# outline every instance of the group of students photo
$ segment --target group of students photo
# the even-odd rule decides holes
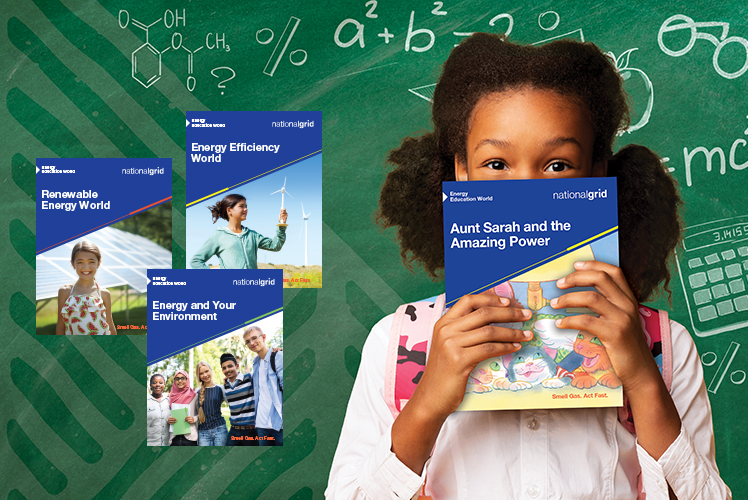
[[[193,384],[189,371],[180,368],[194,353],[188,352],[167,360],[166,367],[177,366],[167,392],[168,377],[158,371],[160,366],[152,367],[154,371],[150,374],[147,401],[147,445],[153,446],[281,446],[283,442],[283,366],[282,345],[273,347],[260,326],[253,324],[238,332],[197,347],[204,358],[213,359],[218,356],[215,350],[223,350],[218,358],[223,378],[213,370],[210,362],[201,359],[195,363]],[[282,340],[282,326],[272,338]],[[179,418],[189,425],[180,425]],[[228,421],[223,413],[228,413]],[[222,411],[227,405],[228,411]]]

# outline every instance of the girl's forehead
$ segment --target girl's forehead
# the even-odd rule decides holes
[[[481,140],[488,136],[500,135],[507,140],[514,139],[532,138],[553,140],[557,137],[572,137],[581,142],[590,142],[590,148],[594,139],[594,133],[588,110],[577,99],[549,90],[524,88],[489,94],[481,98],[472,111],[468,132],[468,142]]]
[[[81,251],[83,250],[76,252],[75,259],[76,261],[81,260],[94,260],[98,261],[98,257],[94,253],[87,251]]]

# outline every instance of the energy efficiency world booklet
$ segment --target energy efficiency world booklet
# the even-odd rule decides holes
[[[188,267],[196,269],[284,269],[283,287],[322,287],[322,187],[322,113],[318,111],[187,111],[186,138],[186,208],[186,250]],[[246,205],[241,234],[228,230],[229,220],[222,216],[215,220],[211,209],[228,199],[232,204],[238,197],[243,198]],[[288,214],[285,223],[278,219],[282,209]]]
[[[527,322],[505,325],[512,328],[534,331],[534,337],[515,353],[485,360],[471,373],[461,410],[597,407],[622,405],[622,389],[600,340],[586,332],[556,328],[555,321],[566,316],[593,313],[587,309],[554,309],[549,306],[552,299],[565,293],[584,289],[562,290],[556,287],[556,281],[574,271],[573,262],[595,260],[618,265],[618,229],[616,179],[612,178],[576,178],[572,179],[443,182],[446,300],[448,308],[466,294],[489,293],[510,298],[513,307],[529,308],[533,314]]]

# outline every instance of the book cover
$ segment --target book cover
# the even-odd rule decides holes
[[[321,111],[203,111],[187,113],[186,138],[186,197],[186,250],[188,267],[196,269],[282,269],[284,287],[322,287],[322,202],[321,198],[322,148]]]
[[[171,159],[138,158],[38,158],[36,170],[36,333],[47,335],[146,334],[146,313],[147,269],[167,269],[172,267],[172,174]]]
[[[282,421],[282,392],[276,388],[282,386],[282,356],[276,356],[274,373],[269,367],[264,380],[254,369],[254,357],[270,358],[269,351],[283,347],[283,300],[282,271],[278,269],[242,270],[200,272],[193,270],[149,270],[147,361],[147,373],[149,381],[160,376],[164,384],[149,386],[151,396],[155,388],[161,394],[173,394],[177,388],[174,378],[181,370],[188,374],[187,387],[180,390],[198,390],[204,387],[223,386],[226,380],[247,380],[254,393],[254,400],[245,394],[242,398],[246,418],[254,419],[254,412],[266,396],[278,404],[265,406],[271,414],[274,410]],[[162,446],[164,429],[168,429],[166,419],[170,412],[148,411],[147,436],[149,446]],[[235,417],[234,399],[229,395],[226,402],[217,401],[220,407],[205,409],[206,418],[223,418],[227,428],[231,427],[230,419]],[[229,354],[233,362],[230,372],[224,362]],[[266,380],[277,376],[278,383],[269,384]]]
[[[443,182],[446,299],[448,307],[467,294],[490,293],[510,298],[513,306],[532,310],[532,316],[527,322],[505,325],[512,328],[534,331],[534,337],[515,353],[483,361],[471,373],[463,402],[458,410],[598,407],[622,405],[622,390],[600,341],[587,332],[556,328],[555,321],[568,315],[593,314],[591,310],[578,308],[554,309],[549,306],[552,299],[568,292],[555,287],[556,281],[574,271],[573,262],[595,260],[618,265],[618,233],[616,180],[612,178],[577,178],[573,179]]]

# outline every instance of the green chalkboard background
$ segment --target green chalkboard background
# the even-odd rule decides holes
[[[745,2],[638,2],[602,3],[544,2],[529,6],[509,1],[432,1],[250,2],[146,2],[130,0],[13,0],[2,4],[0,92],[7,103],[1,110],[0,191],[3,264],[0,294],[2,410],[0,414],[0,499],[62,498],[89,499],[196,498],[321,499],[365,338],[371,326],[401,303],[441,293],[443,285],[404,269],[391,233],[378,231],[371,218],[385,173],[384,154],[405,136],[429,127],[428,89],[461,32],[510,30],[513,40],[530,43],[565,35],[594,42],[617,57],[635,108],[635,129],[621,137],[619,146],[633,141],[647,145],[669,160],[686,200],[686,226],[748,214],[745,189],[748,123],[748,9]],[[174,165],[174,266],[185,267],[185,114],[187,110],[322,110],[324,122],[324,288],[284,291],[286,372],[285,447],[277,449],[173,449],[145,447],[145,338],[121,336],[101,339],[36,337],[34,333],[35,158],[40,157],[171,157]],[[711,395],[718,462],[723,475],[738,497],[748,484],[744,470],[748,437],[744,420],[747,400],[743,382],[748,365],[748,347],[739,346],[744,329],[695,339],[703,358],[706,381],[723,380]],[[677,14],[714,25],[693,28],[704,35],[679,57],[666,53],[658,42],[658,33],[665,20]],[[673,318],[689,326],[683,290],[677,276],[673,284]],[[718,151],[709,172],[703,153],[693,154],[690,178],[686,177],[686,158],[696,147],[720,148],[726,159],[722,170]],[[665,48],[672,52],[687,48],[692,31],[683,29],[664,34]],[[364,26],[360,42],[353,21],[338,27],[348,18]],[[161,77],[147,87],[140,83],[158,75],[160,57]],[[132,77],[134,52],[139,73]],[[413,36],[407,39],[411,15]],[[722,365],[729,349],[733,357]]]

